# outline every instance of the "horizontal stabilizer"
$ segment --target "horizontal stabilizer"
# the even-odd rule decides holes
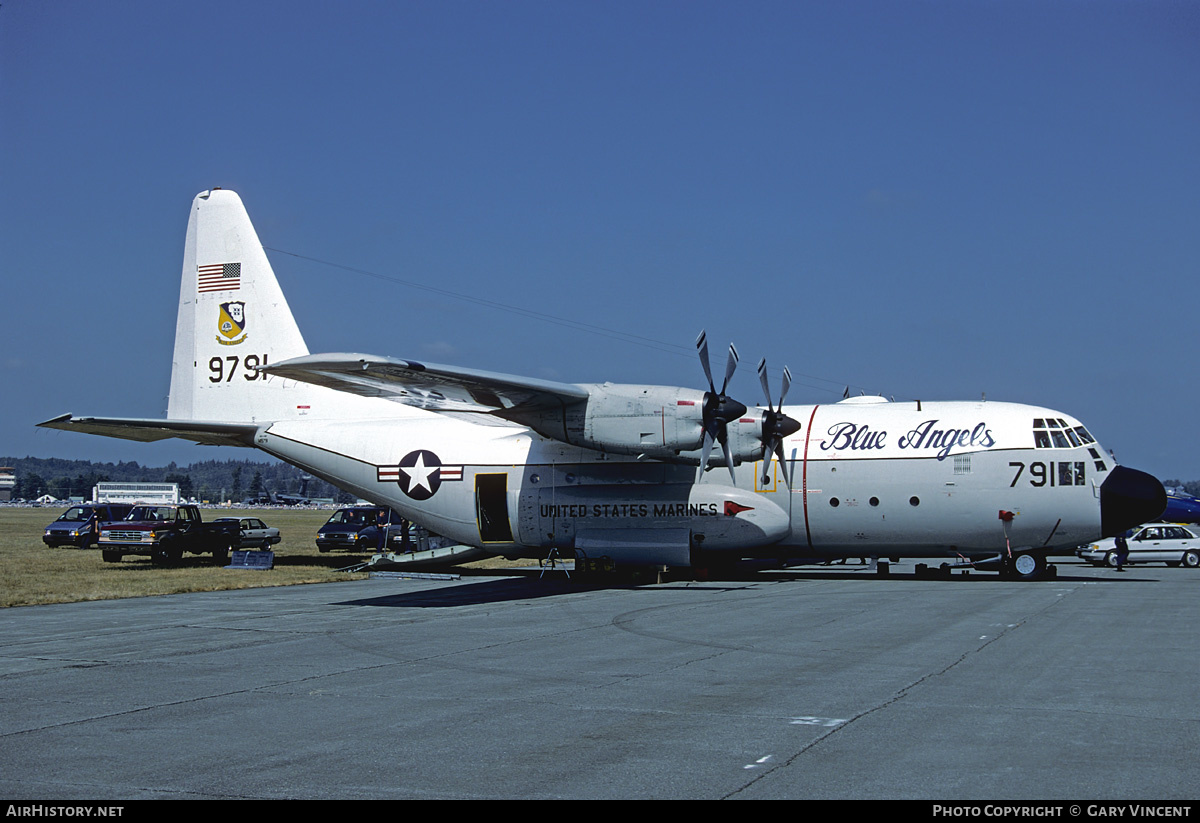
[[[145,442],[150,442],[172,438],[190,440],[203,445],[251,446],[259,426],[249,423],[227,423],[207,421],[158,419],[86,417],[75,417],[70,414],[66,414],[38,424],[39,427],[87,433]]]
[[[403,404],[436,411],[493,412],[517,408],[534,409],[586,401],[589,395],[585,388],[576,385],[457,367],[356,354],[321,354],[294,358],[258,369],[266,374],[322,386],[361,396],[386,398]]]

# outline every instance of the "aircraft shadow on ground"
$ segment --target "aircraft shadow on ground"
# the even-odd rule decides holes
[[[504,579],[463,582],[456,585],[412,592],[402,592],[382,596],[340,602],[335,605],[386,607],[425,608],[446,608],[549,597],[554,597],[589,589],[594,587],[572,583],[562,579],[543,579],[520,577],[509,577]]]
[[[340,602],[334,605],[419,608],[443,608],[555,597],[596,590],[652,590],[655,584],[619,582],[606,583],[584,582],[566,578],[561,573],[539,577],[537,572],[515,575],[508,570],[501,579],[489,579],[462,581],[456,585]],[[685,588],[696,591],[727,590],[731,587],[719,581],[690,582]],[[495,575],[476,574],[472,577],[490,578]]]
[[[893,572],[885,577],[863,572],[795,571],[762,573],[759,579],[767,579],[775,581],[824,581],[841,580],[913,582],[976,583],[1020,583],[1025,585],[1048,584],[1059,582],[1075,582],[1103,580],[1111,580],[1125,582],[1156,582],[1151,578],[1140,578],[1124,575],[1100,578],[1086,575],[1075,575],[1060,570],[1056,577],[1046,577],[1030,580],[1014,580],[1000,576],[998,572],[990,571],[953,572],[948,578],[934,574],[919,575],[911,571]]]
[[[637,590],[653,590],[657,585],[649,583],[581,581],[567,578],[560,572],[542,577],[537,571],[514,574],[513,570],[474,571],[468,576],[476,579],[460,581],[454,585],[339,602],[335,605],[414,608],[446,608],[562,596],[582,592],[608,589]],[[960,584],[1015,583],[1030,585],[1093,581],[1098,580],[1095,576],[1066,574],[1061,567],[1057,577],[1028,581],[1014,581],[1002,578],[995,572],[955,573],[947,578],[919,576],[909,571],[880,576],[865,571],[801,570],[761,571],[754,574],[701,581],[675,581],[675,589],[699,592],[726,591],[756,583],[858,581],[886,583],[942,582],[947,585]],[[1127,574],[1101,579],[1124,582],[1155,582],[1153,578]]]

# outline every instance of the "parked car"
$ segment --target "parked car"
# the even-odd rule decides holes
[[[245,517],[241,518],[219,518],[213,521],[217,523],[224,522],[237,522],[241,533],[238,548],[255,548],[268,549],[274,544],[280,542],[281,538],[279,529],[267,526],[261,519],[253,517]]]
[[[1134,529],[1127,539],[1128,553],[1127,565],[1155,562],[1162,562],[1170,566],[1200,567],[1200,538],[1196,529],[1179,525],[1156,523]],[[1110,538],[1077,550],[1076,554],[1081,558],[1096,565],[1116,566],[1116,538]]]
[[[42,541],[49,547],[68,545],[80,548],[89,548],[96,542],[99,532],[99,525],[104,522],[123,520],[132,509],[132,505],[126,504],[91,503],[71,507],[56,520],[45,528]]]
[[[327,552],[333,549],[345,549],[358,552],[372,552],[384,550],[402,534],[402,521],[400,516],[384,507],[366,506],[356,506],[340,509],[319,529],[316,542],[319,551]]]

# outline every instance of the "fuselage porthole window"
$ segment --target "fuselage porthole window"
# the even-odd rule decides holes
[[[840,502],[838,498],[834,497],[830,499],[830,505],[835,508],[839,506]]]
[[[911,506],[915,507],[919,506],[920,502],[919,498],[916,496],[910,497],[909,502]]]

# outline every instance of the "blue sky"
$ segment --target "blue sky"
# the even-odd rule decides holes
[[[146,445],[33,428],[59,413],[157,417],[164,415],[184,234],[191,197],[214,185],[236,190],[246,203],[312,351],[362,351],[563,380],[705,385],[692,345],[703,327],[718,363],[731,339],[743,357],[732,393],[749,404],[762,401],[753,368],[761,356],[796,375],[789,402],[835,402],[846,388],[905,399],[991,399],[1043,404],[1079,417],[1121,462],[1165,478],[1200,479],[1200,444],[1193,428],[1200,392],[1192,366],[1200,292],[1200,7],[1186,2],[453,2],[204,2],[5,0],[0,10],[0,241],[8,343],[1,354],[0,455],[176,462],[259,454],[179,443]]]

